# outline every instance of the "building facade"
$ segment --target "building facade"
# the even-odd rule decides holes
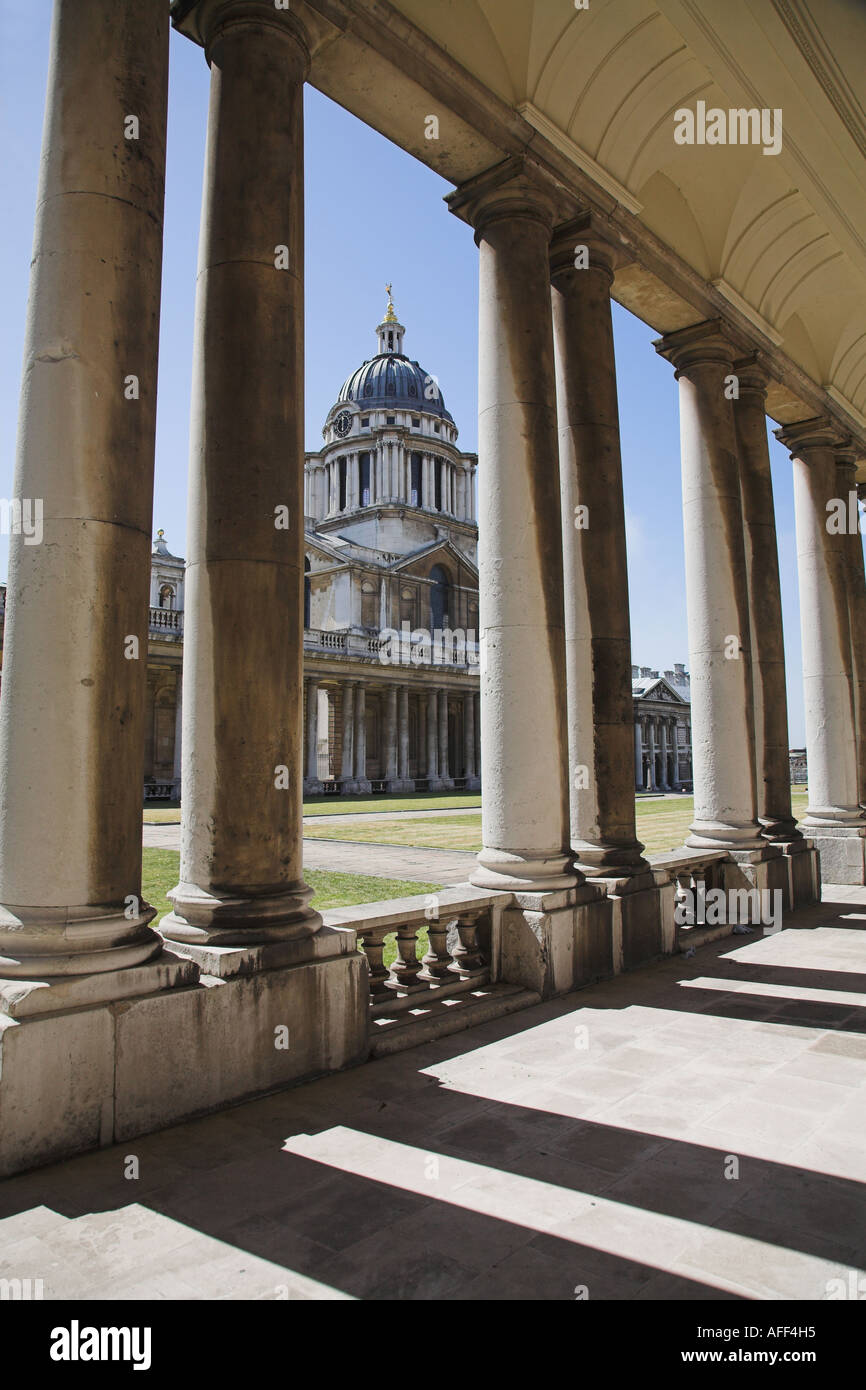
[[[690,692],[690,677],[683,664],[677,662],[673,669],[660,673],[647,667],[632,666],[632,687],[634,699],[636,791],[692,791],[692,775]]]

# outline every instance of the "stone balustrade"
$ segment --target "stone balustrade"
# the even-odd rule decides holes
[[[149,607],[149,628],[151,632],[162,636],[169,634],[180,637],[183,633],[183,611],[157,607]]]

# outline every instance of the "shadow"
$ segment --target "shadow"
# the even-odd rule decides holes
[[[0,1273],[42,1249],[74,1268],[74,1297],[123,1297],[125,1289],[158,1289],[171,1277],[174,1297],[312,1297],[339,1294],[368,1299],[612,1300],[824,1297],[829,1265],[854,1268],[866,1257],[866,1204],[862,1183],[797,1162],[751,1155],[748,1136],[737,1145],[736,1109],[749,1085],[778,1086],[780,1097],[760,1102],[804,1132],[832,1135],[832,1113],[863,1092],[842,1078],[817,1124],[808,1072],[784,1078],[761,1050],[799,1038],[810,1062],[828,1029],[862,1028],[862,1010],[789,1001],[758,995],[709,999],[682,981],[708,975],[782,984],[853,977],[731,959],[730,940],[702,948],[693,962],[675,958],[458,1035],[105,1150],[5,1181],[0,1188],[0,1219],[48,1208],[7,1231]],[[866,1047],[853,1038],[841,1047],[842,1064],[818,1054],[822,1066],[866,1062]],[[584,1058],[574,1049],[574,1021],[598,1035]],[[620,1121],[592,1116],[601,1104],[633,1107]],[[701,1118],[725,1140],[716,1144],[690,1131]],[[808,1093],[801,1112],[789,1093],[798,1082]],[[694,1035],[675,1032],[683,1013],[692,1017]],[[138,1160],[135,1180],[123,1176],[130,1155]],[[695,1040],[718,1032],[720,1050]],[[747,1029],[718,1030],[722,1018]],[[761,1104],[746,1102],[760,1124]]]

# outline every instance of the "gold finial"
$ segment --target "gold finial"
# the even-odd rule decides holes
[[[165,538],[164,537],[164,530],[160,529],[159,529],[157,533],[159,539]]]
[[[385,317],[384,322],[398,322],[394,308],[392,294],[392,283],[388,283],[385,287],[389,298],[389,302]]]

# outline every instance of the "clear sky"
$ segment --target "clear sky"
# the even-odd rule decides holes
[[[310,87],[306,96],[306,436],[308,449],[321,446],[321,425],[348,373],[375,352],[375,327],[386,306],[384,284],[392,281],[396,311],[407,328],[405,351],[438,377],[465,450],[477,449],[477,253],[470,230],[451,215],[441,200],[451,186]],[[661,670],[688,659],[684,581],[677,391],[672,369],[652,350],[653,331],[614,304],[628,535],[633,661]],[[174,32],[172,38],[154,528],[163,527],[171,551],[185,554],[187,451],[195,275],[209,73],[201,50]],[[41,139],[51,0],[0,0],[0,142],[4,196],[0,235],[0,497],[11,497],[25,312]],[[791,468],[787,452],[771,437],[785,628],[791,746],[804,744]],[[6,574],[8,539],[0,535],[0,577]]]

